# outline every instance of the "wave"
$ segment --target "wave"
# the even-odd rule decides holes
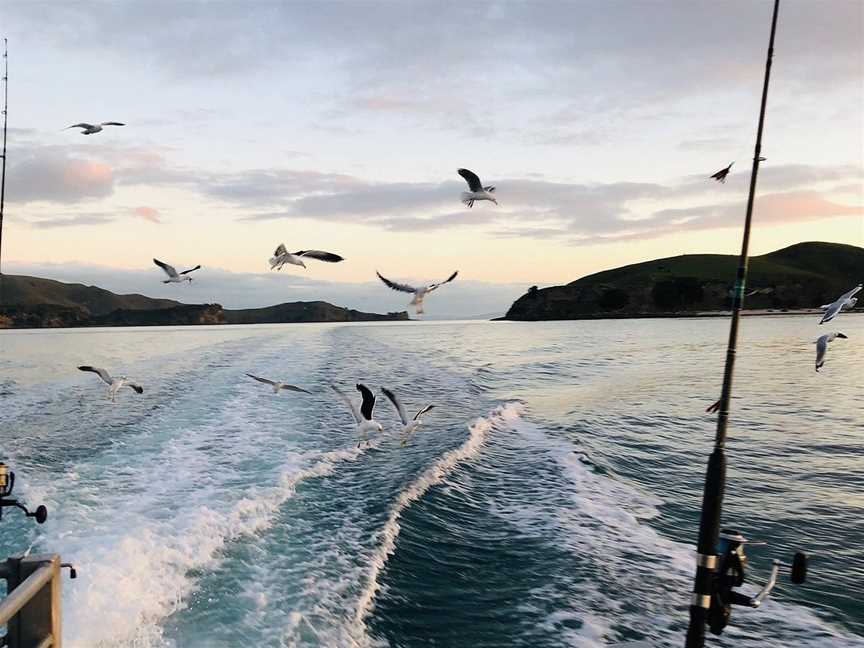
[[[399,521],[404,511],[423,496],[431,487],[440,483],[461,463],[476,456],[485,443],[491,431],[502,426],[507,426],[521,417],[525,406],[517,401],[498,406],[485,417],[478,418],[469,426],[469,437],[461,446],[445,454],[400,493],[391,509],[388,519],[378,534],[381,542],[370,559],[367,583],[358,600],[354,620],[354,640],[361,644],[369,644],[366,624],[366,620],[373,610],[376,596],[380,588],[379,577],[393,551],[401,529]]]
[[[562,573],[582,571],[575,580],[552,581],[531,593],[524,606],[553,599],[560,603],[541,626],[568,646],[581,647],[649,645],[631,641],[638,638],[655,646],[679,646],[687,616],[686,601],[692,586],[694,551],[686,545],[660,534],[647,522],[660,515],[664,501],[616,477],[598,472],[580,456],[578,446],[566,439],[557,438],[532,422],[520,421],[507,443],[520,456],[530,448],[536,461],[546,461],[549,472],[532,465],[532,483],[539,490],[523,492],[493,506],[493,510],[529,535],[543,537],[550,545],[568,552],[573,559],[559,568]],[[822,619],[811,609],[785,600],[782,591],[757,610],[738,609],[726,635],[738,645],[780,648],[791,645],[816,648],[864,646],[862,639]],[[543,492],[556,494],[551,498],[544,497]],[[538,499],[546,499],[542,507],[537,505]]]
[[[303,482],[331,474],[340,462],[353,461],[365,453],[366,449],[352,448],[317,454],[309,467],[300,469],[294,464],[284,470],[275,486],[255,491],[253,495],[239,500],[227,512],[219,512],[207,506],[200,506],[190,513],[179,532],[151,523],[140,529],[126,529],[121,541],[103,551],[88,551],[89,557],[75,561],[81,576],[74,601],[68,608],[67,641],[69,645],[91,648],[116,645],[142,647],[167,645],[162,626],[164,619],[185,606],[184,601],[196,588],[195,572],[211,568],[218,563],[220,551],[230,542],[262,531],[270,526],[280,507],[295,494],[297,486]]]

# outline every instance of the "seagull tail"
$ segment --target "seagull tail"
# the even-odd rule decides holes
[[[473,194],[468,192],[463,192],[461,195],[461,202],[470,207],[473,205]]]

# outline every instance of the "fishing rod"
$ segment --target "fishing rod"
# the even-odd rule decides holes
[[[692,598],[689,610],[690,620],[686,638],[686,648],[704,648],[706,624],[714,634],[720,634],[728,623],[732,604],[758,608],[774,587],[780,567],[791,567],[793,583],[803,583],[806,578],[806,555],[798,552],[790,566],[775,560],[768,582],[754,598],[732,590],[744,582],[747,559],[744,546],[754,543],[736,531],[720,528],[726,477],[725,448],[740,316],[742,307],[748,268],[748,251],[755,192],[761,156],[761,145],[780,0],[775,0],[774,4],[759,118],[740,257],[733,293],[732,313],[714,447],[707,464],[697,548],[697,561]]]

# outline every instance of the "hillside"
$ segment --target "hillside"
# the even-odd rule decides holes
[[[82,284],[68,283],[30,276],[12,275],[2,275],[2,305],[31,306],[49,304],[74,308],[82,308],[92,315],[105,315],[119,309],[130,310],[152,310],[176,307],[182,305],[175,300],[150,298],[139,294],[119,295],[94,286],[86,286]]]
[[[98,326],[151,326],[233,324],[407,320],[406,312],[384,314],[366,313],[334,306],[325,302],[306,302],[286,303],[260,309],[226,310],[219,304],[186,304],[166,299],[154,299],[139,294],[119,295],[97,287],[72,284],[30,276],[2,275],[2,302],[0,306],[0,328],[30,328]]]
[[[285,303],[269,307],[254,309],[232,310],[224,310],[226,323],[233,324],[249,324],[291,322],[340,322],[365,321],[408,320],[406,312],[382,314],[367,313],[335,306],[326,302],[316,301],[312,302],[301,302]]]
[[[690,314],[727,311],[731,308],[731,294],[738,263],[738,256],[705,254],[671,257],[630,265],[589,275],[565,285],[540,289],[533,287],[512,305],[503,319],[526,321],[621,317],[684,316]],[[854,246],[807,241],[761,256],[751,257],[744,308],[783,310],[813,308],[833,300],[864,279],[864,249]]]

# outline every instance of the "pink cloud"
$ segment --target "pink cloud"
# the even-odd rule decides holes
[[[133,208],[132,210],[133,214],[138,217],[160,225],[162,221],[161,221],[158,210],[154,208],[145,206]]]
[[[66,187],[82,190],[105,187],[113,185],[113,173],[111,167],[103,163],[87,160],[68,160],[63,171],[63,180]]]

